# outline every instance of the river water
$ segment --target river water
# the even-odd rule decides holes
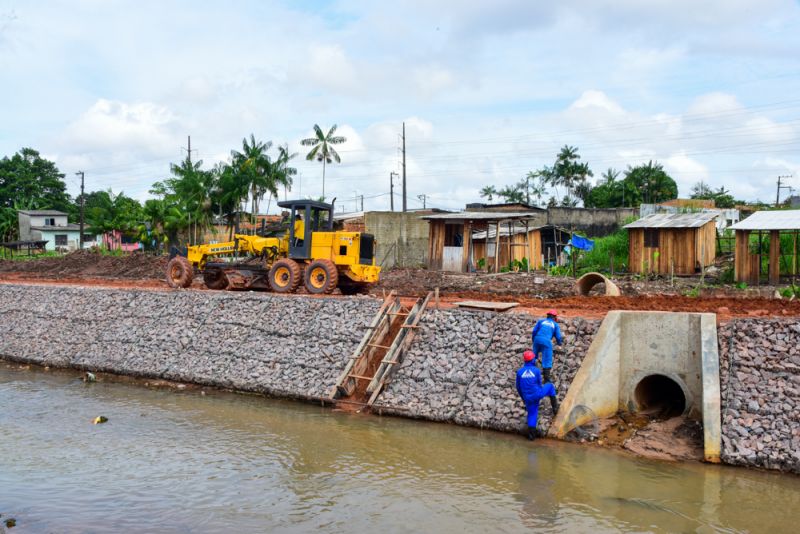
[[[668,464],[639,459],[614,451],[548,441],[531,444],[517,436],[424,422],[344,413],[306,404],[210,391],[175,391],[117,382],[83,383],[76,374],[0,365],[0,515],[18,520],[11,532],[366,532],[521,532],[534,528],[542,532],[714,531],[796,532],[800,499],[800,477],[701,464]],[[90,423],[99,414],[109,418],[106,424]]]

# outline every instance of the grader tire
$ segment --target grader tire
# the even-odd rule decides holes
[[[302,280],[302,273],[299,264],[293,260],[284,258],[275,262],[271,268],[269,274],[269,284],[272,290],[278,293],[291,293],[297,290]]]
[[[169,261],[166,268],[166,280],[168,285],[173,288],[186,288],[190,286],[192,282],[194,273],[192,264],[184,256],[176,256]]]
[[[229,282],[225,273],[220,269],[212,269],[204,271],[203,275],[203,280],[208,289],[215,290],[222,290],[227,289]]]
[[[338,286],[338,271],[335,264],[331,260],[321,259],[312,262],[305,270],[305,286],[309,293],[316,294],[330,294]]]

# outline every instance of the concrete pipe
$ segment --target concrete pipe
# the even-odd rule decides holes
[[[576,283],[576,289],[578,294],[584,296],[588,296],[593,287],[599,284],[605,284],[605,296],[620,296],[621,293],[618,287],[605,276],[596,272],[590,272],[580,277]]]

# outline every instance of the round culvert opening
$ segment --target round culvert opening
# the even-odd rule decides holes
[[[635,388],[634,397],[640,411],[645,412],[661,418],[668,418],[682,415],[686,407],[686,398],[682,388],[676,381],[664,375],[654,374],[643,378]]]

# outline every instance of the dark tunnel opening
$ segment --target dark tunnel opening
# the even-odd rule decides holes
[[[686,399],[683,391],[679,384],[667,376],[655,374],[646,377],[639,382],[634,391],[634,397],[640,412],[645,412],[659,418],[666,419],[682,415],[686,408]]]

